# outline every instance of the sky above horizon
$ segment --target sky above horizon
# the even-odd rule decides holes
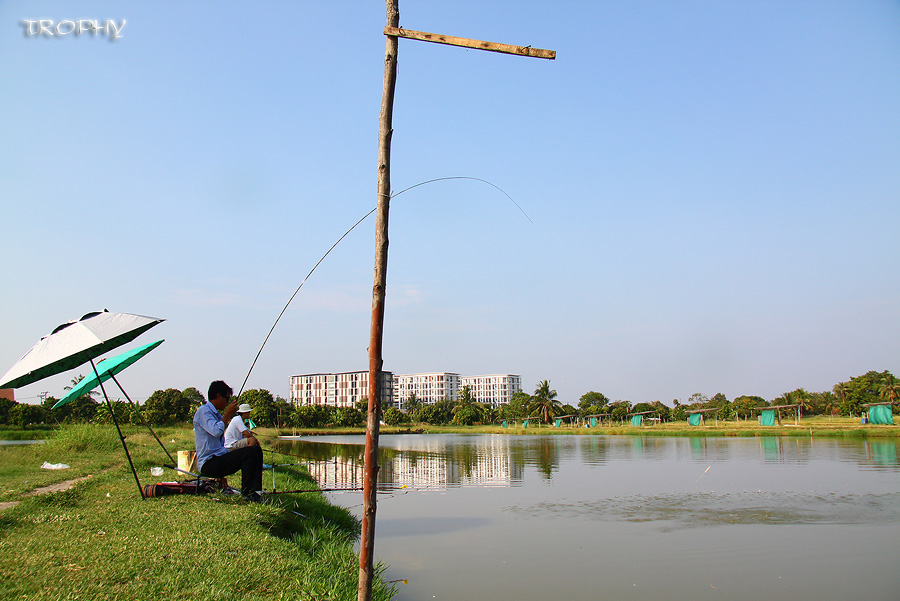
[[[402,1],[401,27],[558,51],[553,62],[400,39],[393,127],[392,187],[395,192],[425,181],[454,176],[477,178],[433,182],[401,194],[392,202],[383,366],[392,372],[520,373],[526,393],[546,378],[566,404],[593,390],[630,402],[686,400],[692,393],[774,397],[799,387],[819,392],[870,370],[900,372],[900,243],[900,2],[650,1],[624,2]],[[238,390],[271,325],[306,274],[348,228],[375,206],[378,125],[385,51],[383,2],[217,2],[6,0],[0,6],[0,198],[3,208],[0,250],[7,268],[0,306],[0,375],[55,326],[96,309],[150,315],[168,320],[121,350],[163,338],[167,342],[117,377],[133,399],[142,401],[156,389],[196,387],[205,393],[210,380],[224,379]],[[374,216],[345,237],[305,284],[277,326],[246,384],[287,398],[291,374],[366,370],[374,254]],[[121,36],[27,36],[24,19],[126,21]],[[55,396],[88,365],[15,391],[17,400],[34,403],[42,391]]]

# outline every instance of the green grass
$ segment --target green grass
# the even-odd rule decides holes
[[[49,438],[56,429],[56,426],[40,425],[42,426],[30,426],[26,428],[22,428],[17,426],[8,426],[4,425],[0,427],[0,440],[9,440],[13,441],[28,440],[43,440]]]
[[[168,597],[208,600],[227,598],[323,600],[351,600],[357,596],[358,560],[353,548],[360,527],[348,510],[331,505],[319,492],[273,496],[265,505],[253,504],[222,494],[164,497],[141,500],[114,428],[102,426],[65,426],[44,445],[0,447],[0,501],[19,501],[18,506],[0,511],[0,599],[63,599],[140,600]],[[139,476],[144,484],[174,479],[170,470],[161,478],[150,477],[149,468],[169,461],[152,436],[130,427],[125,432]],[[316,489],[316,483],[303,469],[279,468],[276,481],[279,490]],[[170,450],[193,448],[190,428],[162,428],[157,432]],[[36,487],[90,475],[68,491],[28,497]],[[392,589],[377,581],[373,597],[383,601],[392,597]],[[54,471],[39,469],[43,461],[69,464],[71,469]],[[240,487],[239,475],[228,478],[230,485]],[[265,472],[264,479],[271,487],[271,475]]]

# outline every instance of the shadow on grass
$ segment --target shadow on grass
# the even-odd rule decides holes
[[[304,470],[286,469],[278,472],[278,476],[281,480],[283,489],[288,490],[306,490],[311,492],[296,492],[267,495],[267,504],[280,510],[260,516],[259,523],[273,536],[288,540],[304,536],[324,526],[331,527],[351,541],[359,537],[360,522],[346,509],[332,505],[317,491],[319,484]]]

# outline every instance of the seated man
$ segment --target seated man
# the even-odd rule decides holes
[[[242,480],[242,495],[249,500],[259,502],[262,485],[262,451],[259,445],[249,446],[231,451],[225,448],[224,443],[225,421],[234,417],[237,409],[237,401],[231,401],[232,389],[222,381],[215,381],[210,384],[208,392],[208,401],[196,410],[193,420],[198,468],[202,476],[221,478],[235,473],[240,469]]]
[[[254,445],[258,446],[259,442],[252,431],[245,426],[245,422],[253,408],[248,404],[244,403],[239,406],[237,410],[237,414],[229,423],[224,435],[224,447],[230,451],[248,446]]]

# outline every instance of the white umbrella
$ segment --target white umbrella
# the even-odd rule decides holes
[[[0,388],[18,388],[77,367],[132,340],[141,334],[164,320],[159,318],[105,311],[87,314],[77,321],[72,321],[58,327],[32,347],[0,380]]]
[[[75,368],[89,361],[100,386],[116,427],[142,499],[144,494],[113,409],[105,390],[93,359],[98,356],[129,342],[141,334],[165,320],[158,318],[105,311],[86,314],[79,320],[60,325],[31,348],[0,380],[0,388],[18,388]]]

